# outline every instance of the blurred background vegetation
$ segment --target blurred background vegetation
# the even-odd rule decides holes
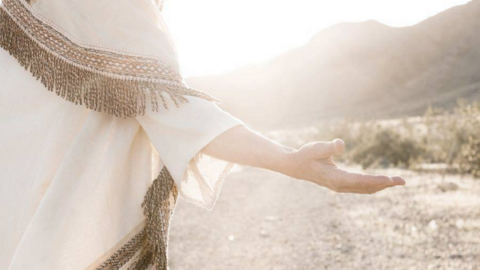
[[[308,142],[341,138],[347,143],[346,153],[337,159],[347,164],[359,164],[364,168],[379,168],[398,167],[421,171],[434,171],[442,173],[453,173],[470,174],[476,177],[480,177],[480,103],[461,100],[453,110],[443,110],[429,107],[423,116],[403,118],[394,120],[358,121],[346,119],[319,123],[308,128],[270,131],[264,134],[289,146],[297,148]]]

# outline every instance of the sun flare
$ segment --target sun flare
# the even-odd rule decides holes
[[[207,75],[223,73],[245,65],[263,62],[291,49],[306,43],[319,31],[340,22],[355,22],[369,20],[375,20],[393,27],[398,27],[412,25],[451,7],[469,2],[468,0],[367,0],[363,1],[349,0],[326,1],[322,0],[299,0],[295,1],[277,0],[165,0],[164,15],[177,47],[182,68],[182,72],[185,77]]]

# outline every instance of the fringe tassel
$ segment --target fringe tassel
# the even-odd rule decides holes
[[[167,94],[177,106],[188,101],[183,95],[193,96],[212,101],[220,102],[219,100],[203,92],[190,88],[179,82],[160,80],[151,80],[140,78],[122,78],[114,74],[110,77],[104,73],[94,71],[67,60],[52,52],[25,32],[4,8],[0,6],[0,46],[17,59],[20,64],[45,86],[48,90],[73,103],[83,105],[90,109],[101,112],[106,112],[117,117],[127,118],[145,114],[146,104],[146,94],[150,95],[151,99],[152,110],[158,112],[160,99],[164,108],[168,110],[163,94]],[[15,4],[10,0],[9,5]]]
[[[116,270],[120,269],[131,260],[135,257],[136,254],[140,251],[143,246],[143,244],[145,237],[145,228],[141,231],[127,243],[121,248],[117,251],[108,259],[94,270]]]
[[[145,228],[141,231],[107,260],[94,270],[116,270],[120,269],[135,270],[144,270],[148,269],[163,270],[168,270],[168,240],[170,220],[175,208],[178,196],[178,191],[173,179],[165,166],[157,177],[153,182],[149,188],[144,198],[142,205],[146,219],[146,223]]]
[[[141,265],[154,265],[156,270],[164,270],[168,269],[168,244],[169,226],[174,210],[178,196],[178,191],[173,179],[165,166],[164,166],[157,179],[154,180],[146,195],[142,204],[146,218],[146,239],[140,261],[137,268],[132,269],[141,269]]]

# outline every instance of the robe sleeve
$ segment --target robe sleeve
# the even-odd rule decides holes
[[[217,200],[225,178],[232,168],[234,163],[221,160],[202,154],[200,150],[222,133],[238,125],[246,125],[242,121],[221,109],[216,103],[195,97],[187,96],[189,103],[181,103],[177,108],[172,100],[166,97],[168,105],[168,111],[161,108],[159,112],[155,112],[147,108],[145,116],[137,116],[137,120],[146,132],[157,151],[162,162],[166,166],[177,186],[180,196],[188,202],[207,209],[212,210]],[[151,102],[147,100],[148,107]]]

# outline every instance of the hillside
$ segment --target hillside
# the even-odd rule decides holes
[[[186,80],[189,85],[212,94],[223,101],[221,107],[256,127],[263,129],[304,125],[328,118],[347,118],[365,119],[421,115],[430,104],[448,109],[454,106],[457,99],[480,100],[480,36],[477,31],[480,27],[480,0],[474,0],[465,5],[454,7],[413,26],[397,28],[387,26],[375,21],[369,21],[361,23],[342,23],[321,31],[305,45],[283,54],[264,64],[245,67],[223,75],[191,78]]]

